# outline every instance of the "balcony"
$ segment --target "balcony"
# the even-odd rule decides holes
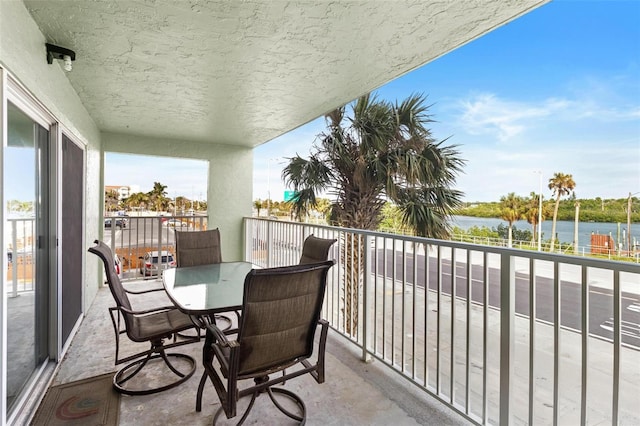
[[[304,237],[310,234],[339,239],[332,256],[337,260],[329,279],[322,316],[331,322],[327,382],[321,386],[302,378],[287,384],[303,393],[309,412],[309,424],[409,424],[639,424],[637,407],[640,384],[640,270],[636,264],[616,262],[315,225],[245,218],[245,259],[263,267],[297,263]],[[107,311],[112,296],[102,287],[87,314],[53,383],[64,383],[113,371],[113,337]],[[151,396],[122,398],[120,424],[138,424],[156,421],[165,424],[209,424],[218,400],[211,387],[202,413],[194,412],[196,378],[173,390]],[[112,231],[112,243],[115,250],[127,249],[139,226]],[[160,284],[155,277],[143,281],[136,275],[126,285],[139,287]],[[172,227],[152,231],[170,246]],[[359,280],[349,273],[359,262],[364,273]],[[273,413],[267,403],[255,419]],[[197,359],[200,349],[197,343],[189,349]]]
[[[308,376],[289,381],[286,386],[302,395],[307,406],[309,425],[327,424],[346,425],[376,424],[385,425],[395,421],[401,424],[467,424],[462,418],[391,372],[378,363],[368,364],[358,361],[358,348],[335,332],[330,332],[327,353],[327,381],[320,385]],[[194,376],[181,386],[155,395],[130,397],[122,396],[120,404],[119,425],[210,425],[214,413],[219,405],[215,391],[209,382],[205,391],[202,413],[195,412],[195,397],[199,379],[203,369],[200,365]],[[114,303],[107,287],[99,290],[95,301],[89,310],[52,384],[65,383],[114,371],[114,338],[107,309]],[[283,418],[266,398],[259,398],[253,412],[245,424],[282,424]],[[199,342],[179,349],[199,360],[202,349]],[[158,285],[158,281],[140,280],[128,281],[127,286],[136,288]],[[137,347],[129,342],[123,350],[133,350]]]

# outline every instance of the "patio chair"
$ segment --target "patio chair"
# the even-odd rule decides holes
[[[220,263],[222,262],[220,237],[220,232],[217,227],[216,229],[201,231],[175,231],[176,255],[176,259],[177,267],[184,267]]]
[[[219,227],[215,229],[202,231],[175,231],[176,257],[177,267],[184,267],[205,265],[209,264],[222,263],[220,235]],[[228,316],[222,315],[215,315],[216,320],[226,321],[228,325],[225,330],[229,330],[232,325],[232,320]]]
[[[329,251],[331,247],[337,240],[335,239],[326,239],[315,237],[312,233],[304,240],[302,253],[299,264],[303,264],[321,262],[327,260]]]
[[[304,424],[306,417],[305,404],[299,396],[287,389],[273,386],[308,373],[320,384],[325,381],[324,364],[328,322],[320,318],[328,271],[335,262],[331,260],[318,263],[266,269],[254,269],[245,277],[242,315],[236,340],[230,341],[226,334],[214,325],[208,326],[207,340],[203,352],[203,362],[206,373],[211,379],[221,404],[214,416],[214,424],[223,411],[228,419],[236,416],[237,401],[242,397],[251,396],[249,404],[238,424],[242,424],[248,416],[258,395],[266,392],[277,408],[288,417]],[[274,395],[279,394],[293,401],[299,409],[299,414],[289,412]],[[314,347],[314,337],[318,324],[321,328],[315,364],[310,361]],[[197,394],[196,411],[201,411],[204,382],[201,381]],[[238,382],[253,378],[253,385],[240,388]],[[283,376],[278,374],[285,369],[292,370]],[[213,366],[216,359],[218,367]]]
[[[113,386],[118,392],[129,395],[144,395],[156,393],[175,387],[189,379],[194,373],[196,366],[195,358],[181,353],[166,353],[168,349],[199,341],[199,336],[177,341],[176,334],[189,329],[196,328],[189,316],[181,312],[174,306],[163,306],[142,310],[134,310],[127,294],[142,294],[165,290],[160,288],[138,291],[133,291],[125,289],[115,271],[112,251],[108,246],[99,240],[95,240],[96,246],[90,247],[88,251],[98,256],[103,261],[108,285],[117,306],[109,308],[109,310],[116,337],[115,358],[115,365],[130,362],[116,372],[113,379]],[[142,387],[138,389],[127,387],[126,383],[143,370],[151,360],[162,359],[166,365],[177,378],[167,384],[163,384],[153,387]],[[150,342],[150,349],[124,357],[120,359],[120,334],[126,334],[129,339],[135,342]],[[186,362],[188,371],[184,372],[179,371],[172,363],[171,359]],[[171,343],[165,344],[166,339],[172,339]],[[166,380],[158,379],[157,381],[166,382]]]

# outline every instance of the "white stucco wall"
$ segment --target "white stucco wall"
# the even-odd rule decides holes
[[[243,236],[242,217],[252,215],[253,152],[251,148],[223,145],[214,145],[169,139],[161,139],[130,135],[102,133],[103,151],[147,155],[153,154],[176,158],[195,159],[208,161],[208,188],[207,195],[209,228],[219,227],[221,234],[222,253],[224,261],[243,260]],[[163,171],[158,170],[159,177]]]
[[[72,134],[86,145],[85,240],[84,253],[88,246],[92,245],[92,240],[101,228],[99,220],[100,214],[101,185],[100,180],[100,134],[95,123],[79,99],[57,60],[50,66],[46,60],[45,38],[34,22],[21,1],[9,1],[1,0],[0,5],[0,65],[16,79]],[[95,296],[101,279],[100,267],[95,256],[85,256],[84,284],[85,288],[84,307],[88,307]]]

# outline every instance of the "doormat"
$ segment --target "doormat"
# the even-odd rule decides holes
[[[113,389],[112,384],[114,372],[103,375],[51,387],[46,393],[31,424],[32,426],[83,425],[118,425],[119,417],[120,394]]]

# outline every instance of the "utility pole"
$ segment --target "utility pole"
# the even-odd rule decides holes
[[[271,197],[270,188],[271,190],[270,183],[270,179],[271,175],[270,170],[270,166],[272,161],[276,161],[279,159],[277,158],[269,158],[268,161],[268,188],[267,209],[267,217],[270,218],[271,216]]]
[[[537,250],[541,252],[541,233],[542,211],[542,172],[543,171],[539,170],[534,172],[539,174],[539,200],[538,211],[537,238]]]
[[[574,227],[574,254],[578,255],[579,251],[578,249],[579,241],[579,235],[578,230],[579,222],[579,218],[580,202],[576,200],[575,206]]]
[[[271,203],[270,196],[271,198],[270,191],[270,165],[272,160],[270,157],[268,160],[268,187],[267,196],[268,194],[267,201],[267,218],[271,218]]]
[[[627,210],[627,248],[629,256],[632,256],[631,239],[631,215],[632,199],[632,195],[629,191]]]

